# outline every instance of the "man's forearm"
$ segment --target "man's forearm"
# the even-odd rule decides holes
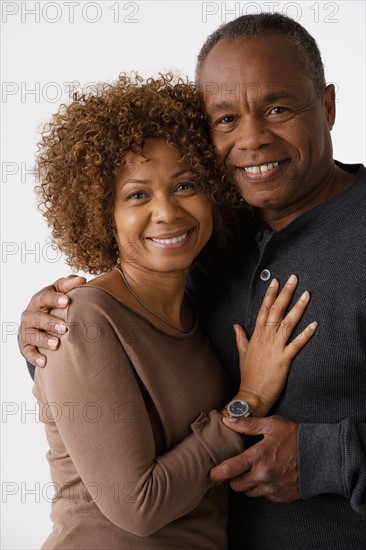
[[[301,496],[307,498],[326,493],[338,494],[348,498],[353,509],[359,513],[366,515],[366,424],[357,424],[347,419],[337,424],[300,424],[298,440],[299,474],[299,481]]]

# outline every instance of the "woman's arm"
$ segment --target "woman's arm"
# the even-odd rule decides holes
[[[213,466],[243,450],[242,437],[223,426],[219,413],[213,412],[198,419],[192,426],[192,433],[173,449],[161,456],[157,456],[152,428],[134,368],[122,346],[117,333],[100,305],[95,301],[87,303],[74,291],[67,317],[68,331],[56,353],[49,353],[46,369],[36,369],[36,395],[41,402],[49,403],[48,416],[53,413],[57,428],[65,446],[85,485],[91,484],[98,487],[98,497],[94,502],[107,518],[121,528],[140,536],[148,536],[163,526],[194,509],[211,486],[209,471]]]
[[[105,310],[96,301],[85,303],[75,292],[73,296],[73,305],[68,311],[67,319],[68,331],[57,353],[49,353],[47,369],[37,369],[37,381],[42,393],[38,398],[43,402],[56,403],[54,419],[61,437],[85,485],[96,484],[100,489],[96,504],[105,516],[121,528],[141,536],[147,536],[168,523],[194,509],[210,486],[209,469],[244,450],[241,437],[224,426],[217,411],[203,416],[192,425],[192,434],[163,456],[156,456],[155,442],[148,415],[133,366],[123,348],[116,332],[105,314]],[[291,357],[287,355],[286,341],[276,347],[276,352],[268,359],[268,352],[274,344],[270,337],[265,345],[258,346],[254,355],[250,351],[255,343],[249,344],[246,355],[251,361],[242,360],[242,373],[248,390],[245,395],[254,408],[258,405],[251,399],[253,391],[258,398],[265,388],[264,401],[268,406],[268,400],[273,398],[273,402],[286,379]],[[296,286],[296,282],[285,287],[279,296],[276,285],[269,289],[264,302],[265,316],[262,309],[258,322],[266,333],[273,314],[280,323],[285,315],[286,303],[290,301]],[[126,487],[130,492],[126,502]],[[305,302],[299,309],[303,311],[306,306]],[[96,414],[94,422],[89,418]],[[272,388],[269,394],[267,384]]]

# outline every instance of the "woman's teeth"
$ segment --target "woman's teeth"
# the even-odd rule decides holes
[[[173,238],[168,239],[164,239],[150,238],[155,242],[161,244],[174,244],[182,241],[186,239],[188,235],[188,232],[184,234]]]

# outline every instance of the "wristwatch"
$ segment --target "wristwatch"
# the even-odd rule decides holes
[[[230,417],[238,419],[253,416],[249,405],[246,401],[242,400],[233,400],[228,403],[225,407],[225,409]]]

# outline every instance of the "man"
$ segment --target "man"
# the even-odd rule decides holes
[[[338,549],[364,549],[366,545],[366,403],[365,225],[366,169],[360,165],[343,165],[332,160],[331,132],[335,118],[335,96],[333,84],[326,86],[320,53],[315,42],[305,30],[291,19],[275,14],[246,15],[223,26],[209,37],[198,56],[197,80],[209,121],[216,154],[238,186],[243,198],[252,206],[258,222],[258,231],[253,242],[238,243],[237,251],[226,265],[218,265],[214,276],[195,275],[194,282],[203,321],[214,348],[235,385],[238,369],[231,324],[241,322],[250,334],[263,295],[272,276],[283,282],[290,272],[299,275],[299,293],[305,288],[312,290],[312,301],[302,320],[304,326],[315,318],[319,323],[317,334],[293,362],[286,389],[273,412],[280,415],[263,419],[248,418],[229,424],[232,429],[249,435],[262,436],[242,454],[216,467],[211,473],[214,481],[229,479],[233,490],[230,528],[231,548],[247,550]],[[48,287],[33,298],[21,320],[27,328],[27,339],[20,343],[27,360],[35,361],[38,332],[29,333],[29,329],[55,322],[47,314],[50,307],[60,306],[61,296]],[[59,290],[64,290],[80,281],[68,280],[55,283]]]

